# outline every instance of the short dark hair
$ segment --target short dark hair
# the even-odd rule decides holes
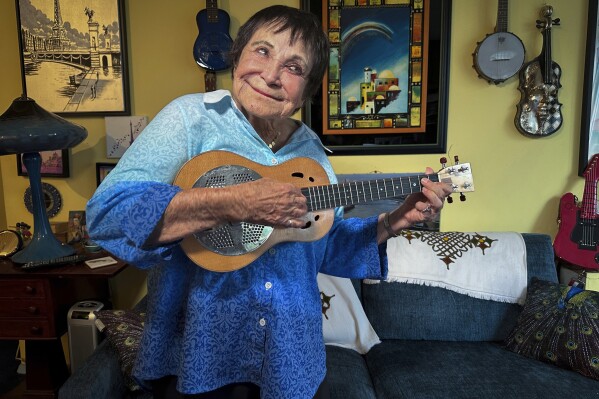
[[[242,52],[255,32],[260,28],[266,26],[276,28],[275,33],[290,31],[290,40],[292,45],[297,39],[302,40],[312,57],[313,63],[308,75],[304,98],[312,97],[317,91],[320,85],[328,64],[329,54],[329,41],[318,18],[310,12],[282,5],[275,5],[263,9],[259,11],[240,27],[237,37],[234,41],[229,54],[234,70],[237,66]]]

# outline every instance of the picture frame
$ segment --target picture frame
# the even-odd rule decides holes
[[[333,155],[403,154],[446,153],[451,13],[451,0],[380,0],[374,1],[352,0],[302,0],[302,8],[315,14],[323,20],[323,26],[331,41],[331,61],[318,94],[307,101],[303,109],[303,121],[315,131],[325,146],[331,150]],[[391,48],[376,47],[378,43],[390,42]],[[388,93],[396,82],[400,93]],[[372,54],[362,49],[371,45],[376,49]],[[395,32],[402,32],[398,39],[394,38]],[[375,53],[384,53],[384,57],[376,57]],[[379,41],[374,41],[374,36],[381,36]],[[396,54],[398,60],[386,54]],[[337,65],[341,72],[335,71]]]
[[[16,0],[21,68],[21,77],[27,96],[33,99],[44,109],[62,116],[83,116],[130,115],[130,104],[124,0],[109,0],[91,3],[83,0],[61,0],[57,15],[52,1],[43,2],[28,0]]]
[[[73,244],[82,242],[88,238],[86,223],[86,210],[70,210],[69,213],[68,225],[67,236],[67,244]]]
[[[116,163],[96,163],[96,178],[97,186],[99,186],[104,179],[116,165]]]
[[[578,173],[581,177],[594,154],[599,153],[599,71],[597,67],[599,60],[599,23],[598,6],[597,2],[593,0],[588,0],[588,19],[585,64],[583,90],[581,120],[580,148],[579,159],[579,167]]]
[[[69,160],[69,153],[68,149],[61,149],[63,150],[40,151],[41,161],[41,177],[53,177],[66,178],[70,177]],[[22,160],[22,154],[16,154],[17,168],[17,172],[19,176],[28,176],[27,170]]]

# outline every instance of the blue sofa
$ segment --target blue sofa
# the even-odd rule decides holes
[[[327,365],[331,399],[470,398],[490,399],[567,397],[573,395],[580,397],[599,397],[599,382],[574,372],[516,354],[503,348],[503,341],[516,324],[521,309],[520,305],[477,299],[441,288],[400,283],[363,284],[355,282],[355,286],[362,301],[365,312],[382,342],[372,347],[365,356],[352,350],[334,346],[327,346]],[[89,399],[143,398],[152,396],[144,392],[131,393],[126,389],[115,351],[105,339],[80,369],[68,379],[59,391],[59,398]],[[526,246],[529,281],[535,276],[541,279],[558,282],[551,237],[540,234],[523,234]]]

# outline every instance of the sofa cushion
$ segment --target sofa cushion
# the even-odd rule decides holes
[[[419,339],[469,341],[503,341],[516,324],[518,315],[522,308],[520,305],[479,299],[441,288],[402,283],[390,283],[382,282],[378,284],[362,284],[362,295],[364,310],[373,327],[381,339]],[[527,277],[529,282],[534,276],[547,280],[557,282],[557,274],[554,261],[551,237],[543,234],[521,234],[526,244],[527,268]],[[399,306],[388,306],[396,302]]]
[[[331,276],[319,273],[317,277],[322,303],[322,318],[324,342],[329,345],[333,345],[351,349],[363,354],[367,352],[374,345],[380,342],[379,338],[366,317],[361,303],[350,279]]]
[[[97,317],[96,324],[99,330],[105,334],[111,345],[115,348],[118,355],[120,367],[125,378],[125,382],[128,388],[133,391],[141,389],[131,375],[135,360],[138,352],[143,330],[145,319],[145,312],[134,310],[105,310],[96,312],[95,313]]]
[[[327,346],[326,350],[327,372],[327,381],[330,388],[330,399],[375,399],[376,397],[372,383],[364,358],[355,351],[335,346]]]
[[[599,292],[592,291],[537,279],[534,279],[528,289],[527,299],[523,310],[518,319],[518,324],[506,339],[506,348],[522,355],[576,371],[588,377],[599,380]]]
[[[451,342],[429,341],[390,340],[373,347],[365,357],[378,399],[461,398],[509,399],[570,397],[573,393],[578,397],[595,397],[599,392],[599,382],[573,372],[515,354],[506,350],[499,344],[484,342]]]

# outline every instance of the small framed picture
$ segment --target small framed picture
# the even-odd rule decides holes
[[[104,179],[116,165],[116,163],[96,163],[96,176],[97,186],[99,186]]]
[[[105,120],[106,132],[107,158],[120,158],[144,129],[147,124],[147,116],[118,116],[116,117],[106,117]]]
[[[83,210],[79,210],[75,211],[69,211],[69,215],[67,237],[67,242],[70,244],[76,243],[84,241],[87,237],[86,222],[86,212]]]
[[[69,168],[69,153],[67,148],[62,150],[44,151],[40,152],[42,164],[41,167],[41,177],[70,177]],[[22,154],[17,154],[17,170],[19,176],[28,176],[27,170],[22,160]]]

